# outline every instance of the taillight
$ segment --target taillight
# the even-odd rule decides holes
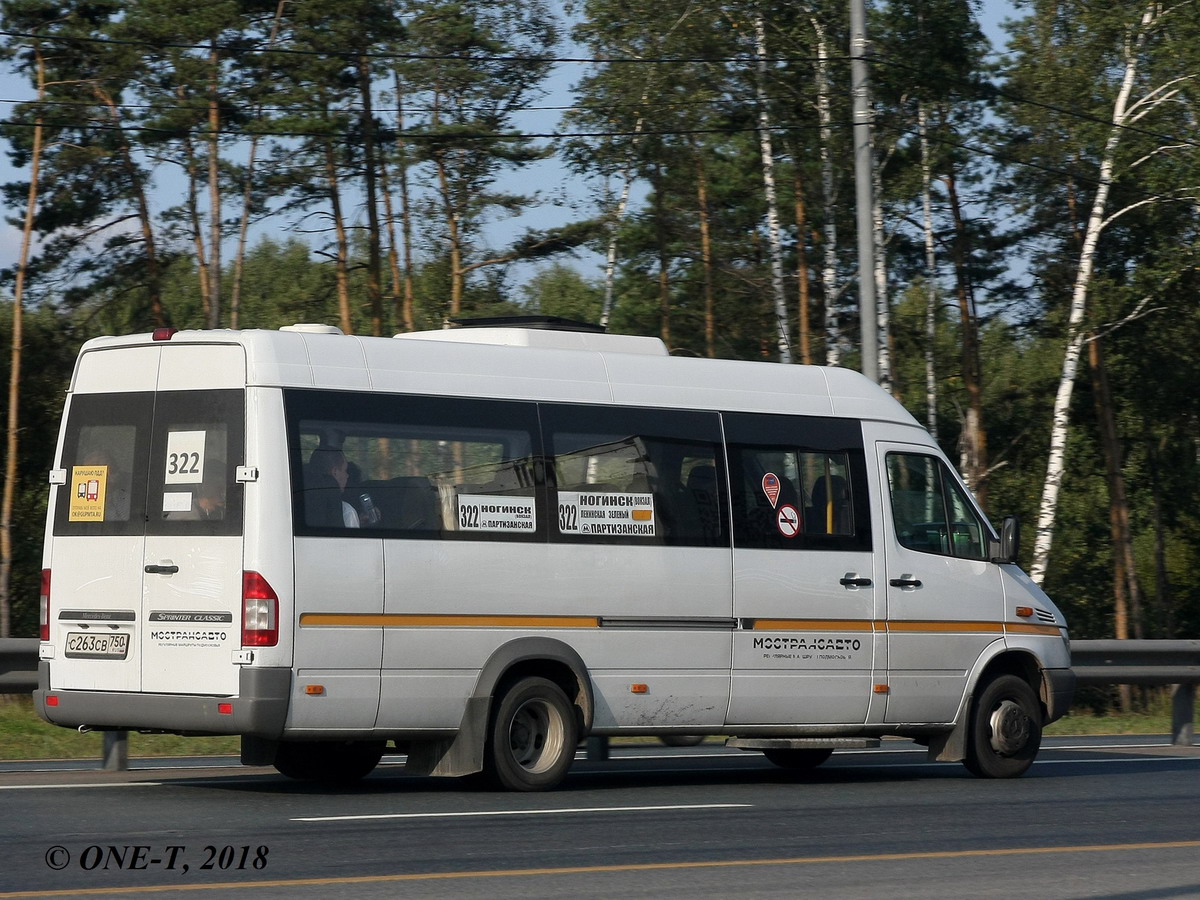
[[[247,647],[258,647],[275,646],[278,642],[278,596],[263,576],[256,572],[244,571],[243,579],[242,646]]]
[[[41,580],[39,610],[39,637],[41,641],[50,641],[50,593],[51,569],[42,569],[41,574]]]

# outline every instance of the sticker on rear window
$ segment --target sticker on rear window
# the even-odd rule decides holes
[[[168,433],[164,483],[169,484],[195,484],[203,481],[204,465],[205,431],[173,431]]]
[[[163,512],[189,512],[192,507],[192,493],[190,492],[165,492],[163,495]]]
[[[104,522],[104,517],[108,475],[108,465],[73,466],[71,482],[73,489],[70,499],[68,520],[74,522]]]

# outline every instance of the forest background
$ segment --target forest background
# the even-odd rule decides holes
[[[17,179],[2,186],[5,217],[21,241],[0,281],[6,428],[4,497],[0,515],[0,637],[35,635],[46,490],[64,389],[81,342],[95,335],[145,331],[155,326],[269,328],[308,320],[370,335],[439,327],[460,317],[536,312],[605,323],[615,332],[659,335],[676,354],[857,367],[859,360],[848,16],[845,1],[577,0],[561,6],[538,0],[342,0],[1,0],[0,55],[36,99],[15,104],[0,126]],[[1200,398],[1197,239],[1200,216],[1200,2],[1014,0],[1002,55],[984,39],[975,0],[876,0],[868,6],[880,379],[936,436],[992,518],[1014,512],[1027,524],[1021,562],[1066,612],[1073,637],[1200,637]],[[529,175],[550,160],[587,187],[560,224],[517,232],[498,226],[542,205],[556,187]],[[574,66],[569,109],[545,107],[548,78]],[[533,112],[554,113],[554,129],[529,129]]]

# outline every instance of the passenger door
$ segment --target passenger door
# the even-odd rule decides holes
[[[146,482],[143,474],[147,469],[157,361],[157,351],[151,365],[142,365],[140,390],[115,393],[76,394],[71,397],[61,452],[51,548],[51,638],[54,655],[50,668],[52,690],[142,691],[142,637],[144,625],[142,589],[145,543]]]
[[[142,563],[144,610],[142,666],[142,690],[163,693],[237,695],[240,668],[233,657],[241,649],[243,544],[243,485],[236,481],[236,468],[244,462],[244,392],[240,389],[216,390],[159,391],[156,398],[149,459],[145,549]],[[240,364],[241,347],[206,348],[228,354]]]
[[[948,465],[928,447],[880,441],[876,446],[887,503],[883,538],[886,572],[886,617],[888,641],[888,697],[886,723],[947,723],[953,721],[973,667],[991,643],[1003,640],[1002,593],[998,568],[986,559],[991,530]]]
[[[385,577],[383,539],[361,503],[360,468],[361,427],[350,411],[348,396],[331,391],[285,391],[293,502],[295,597],[294,691],[286,728],[311,732],[374,729],[378,718],[383,657]],[[328,454],[345,463],[345,486],[319,464]],[[358,404],[381,402],[377,397],[357,395]],[[354,515],[345,515],[346,506],[354,506]]]
[[[600,628],[583,629],[573,641],[592,676],[597,728],[720,728],[725,721],[730,693],[732,598],[728,512],[723,489],[726,480],[721,451],[721,426],[718,414],[703,411],[543,404],[540,413],[545,436],[552,515],[547,562],[553,591],[574,608],[596,615]]]
[[[734,548],[734,613],[739,623],[734,639],[730,724],[861,724],[867,720],[876,663],[875,617],[878,594],[874,583],[871,517],[861,428],[858,422],[828,418],[738,414],[724,414],[731,478]]]

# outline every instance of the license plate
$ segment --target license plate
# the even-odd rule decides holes
[[[66,649],[66,656],[70,658],[102,658],[125,659],[128,653],[129,635],[125,633],[93,633],[71,632],[67,634]]]

